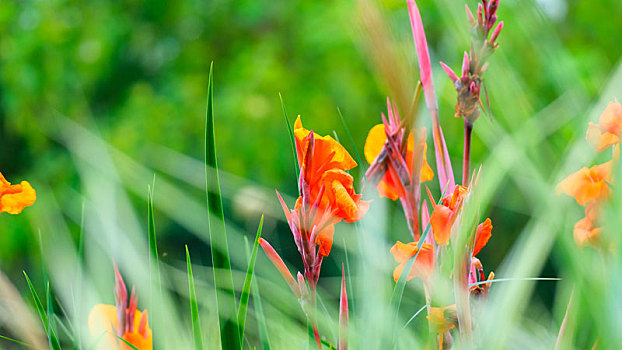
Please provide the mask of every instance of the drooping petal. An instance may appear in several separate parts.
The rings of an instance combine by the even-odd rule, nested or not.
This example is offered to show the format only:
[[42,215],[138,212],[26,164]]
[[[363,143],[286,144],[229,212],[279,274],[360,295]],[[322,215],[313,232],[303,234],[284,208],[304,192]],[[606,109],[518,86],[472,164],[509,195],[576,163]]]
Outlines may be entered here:
[[323,256],[326,257],[329,255],[332,248],[334,232],[334,226],[335,225],[331,224],[319,232],[317,236],[316,243],[319,247],[318,253]]

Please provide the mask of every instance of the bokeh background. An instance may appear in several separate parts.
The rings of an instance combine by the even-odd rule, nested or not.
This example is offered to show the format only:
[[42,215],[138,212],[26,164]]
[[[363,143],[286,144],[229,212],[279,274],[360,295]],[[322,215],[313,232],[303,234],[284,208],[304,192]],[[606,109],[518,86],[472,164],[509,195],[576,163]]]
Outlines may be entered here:
[[[201,161],[204,155],[204,121],[209,65],[214,63],[216,134],[228,225],[252,237],[261,213],[266,213],[264,234],[295,268],[301,265],[274,193],[276,187],[293,203],[297,182],[288,135],[279,98],[281,93],[291,121],[300,113],[306,126],[323,135],[336,133],[348,150],[361,152],[368,129],[379,122],[391,89],[374,58],[396,53],[383,52],[366,27],[356,1],[265,1],[261,0],[161,1],[55,1],[0,1],[0,170],[10,182],[29,180],[38,191],[38,202],[19,216],[0,215],[0,266],[21,291],[27,291],[21,270],[30,271],[35,280],[41,281],[41,243],[51,239],[60,226],[77,242],[85,206],[98,205],[122,218],[127,211],[136,213],[134,219],[119,219],[115,230],[146,229],[146,194],[155,174],[156,221],[162,261],[173,266],[183,264],[184,243],[195,249],[196,263],[211,264],[203,230],[204,176]],[[497,52],[492,56],[485,80],[492,114],[483,114],[476,125],[472,159],[478,166],[493,152],[501,134],[520,130],[529,164],[553,184],[554,169],[559,169],[570,142],[582,137],[589,119],[595,118],[612,92],[612,81],[620,81],[622,4],[619,0],[589,1],[569,0],[502,0],[498,15],[505,23]],[[458,176],[462,150],[462,121],[453,117],[455,90],[436,62],[440,60],[457,69],[468,43],[467,22],[461,0],[419,1],[430,46],[442,123]],[[479,256],[488,271],[497,269],[526,224],[537,200],[529,191],[529,175],[517,160],[511,175],[504,178],[483,214],[493,219],[493,239]],[[378,2],[390,40],[405,68],[403,78],[413,85],[417,79],[416,60],[405,1],[385,0]],[[93,199],[100,189],[90,178],[107,175],[124,190],[125,207],[112,202],[98,203]],[[398,203],[389,203],[392,216],[386,223],[392,240],[409,240]],[[553,311],[557,282],[538,283],[532,302]],[[552,252],[540,275],[557,277],[560,261]],[[340,251],[336,249],[335,261],[325,263],[325,276],[339,276]],[[355,143],[349,143],[337,109],[342,111]],[[429,115],[422,109],[419,120],[429,126]],[[427,157],[433,163],[432,146]]]

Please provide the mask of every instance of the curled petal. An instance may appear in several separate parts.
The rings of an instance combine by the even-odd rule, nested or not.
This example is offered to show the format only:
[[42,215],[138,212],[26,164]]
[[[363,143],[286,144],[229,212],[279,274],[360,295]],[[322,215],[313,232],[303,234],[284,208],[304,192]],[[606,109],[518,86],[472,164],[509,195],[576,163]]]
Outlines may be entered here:
[[[431,244],[423,243],[421,249],[413,267],[409,272],[407,280],[409,280],[415,277],[425,278],[432,270],[434,261],[434,249]],[[408,260],[417,254],[418,248],[417,249],[418,242],[411,242],[407,244],[397,241],[390,251],[394,258],[400,265],[395,268],[393,275],[395,281],[398,280]]]

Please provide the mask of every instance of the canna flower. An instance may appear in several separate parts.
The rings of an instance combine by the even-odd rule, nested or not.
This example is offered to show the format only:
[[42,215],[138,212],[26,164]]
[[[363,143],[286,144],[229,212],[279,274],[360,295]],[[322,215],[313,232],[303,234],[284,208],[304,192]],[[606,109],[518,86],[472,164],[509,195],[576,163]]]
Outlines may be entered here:
[[339,220],[343,219],[347,222],[354,222],[359,220],[368,209],[368,202],[361,200],[361,195],[355,193],[352,176],[346,172],[357,165],[345,148],[330,136],[320,136],[304,128],[299,116],[294,124],[294,129],[297,157],[301,169],[300,184],[301,196],[297,199],[296,210],[303,205],[303,198],[311,205],[317,204],[317,208],[321,211],[331,211]]
[[[415,277],[426,279],[432,271],[434,262],[434,249],[432,245],[427,243],[423,243],[420,251],[411,270],[409,272],[407,279],[408,281]],[[408,260],[417,254],[418,250],[418,242],[412,242],[405,244],[399,241],[397,241],[390,251],[394,258],[399,264],[394,270],[393,275],[395,281],[397,282]]]
[[618,101],[610,103],[600,117],[599,124],[590,123],[586,135],[586,139],[591,146],[598,152],[601,152],[613,145],[620,143],[620,134],[622,127],[622,106]]
[[104,338],[100,341],[98,349],[109,349],[130,350],[132,348],[118,338],[121,338],[140,350],[153,350],[152,335],[152,330],[149,328],[147,311],[142,312],[137,310],[137,298],[135,294],[135,289],[133,288],[128,305],[126,285],[115,264],[115,293],[116,305],[110,305],[98,304],[91,311],[88,318],[88,325],[91,332],[94,337],[98,337],[105,333]]
[[558,184],[557,189],[558,194],[562,192],[573,197],[580,205],[585,206],[588,202],[604,200],[609,194],[611,190],[608,184],[611,180],[611,174],[612,160],[603,164],[597,165],[590,168],[584,167],[578,171],[572,174]]
[[33,205],[36,199],[36,192],[27,181],[23,181],[19,184],[13,185],[5,179],[1,172],[0,175],[0,213],[5,212],[12,214],[20,214],[24,208]]
[[[364,150],[364,154],[367,161],[372,164],[380,154],[387,140],[387,138],[384,124],[377,124],[370,130],[365,143]],[[391,199],[396,200],[404,190],[398,177],[396,171],[392,166],[390,162],[388,168],[377,186],[380,195]],[[404,158],[409,174],[413,172],[413,154],[415,146],[413,134],[410,133],[407,140],[406,150]],[[433,172],[427,161],[426,150],[427,152],[427,143],[424,148],[423,157],[423,165],[420,171],[420,182],[424,182],[432,180],[434,176]]]
[[434,205],[434,210],[431,215],[430,222],[433,232],[435,241],[439,246],[448,244],[451,234],[451,230],[468,192],[468,188],[457,184],[452,194],[442,199],[441,204]]
[[597,219],[598,210],[598,206],[597,202],[591,202],[585,207],[585,212],[586,216],[575,224],[574,229],[574,239],[577,245],[583,246],[590,245],[594,245],[598,242],[602,229],[601,227],[596,227],[595,222]]

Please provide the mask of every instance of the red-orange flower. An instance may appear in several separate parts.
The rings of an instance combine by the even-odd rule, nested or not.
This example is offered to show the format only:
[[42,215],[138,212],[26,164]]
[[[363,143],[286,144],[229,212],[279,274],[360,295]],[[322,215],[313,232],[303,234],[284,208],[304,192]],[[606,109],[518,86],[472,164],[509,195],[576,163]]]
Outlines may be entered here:
[[454,193],[442,199],[442,203],[434,206],[434,210],[430,218],[430,224],[432,228],[435,240],[438,245],[446,245],[449,241],[452,227],[456,219],[465,197],[468,192],[468,188],[460,185],[455,186]]
[[[425,279],[432,271],[434,260],[434,250],[432,245],[427,243],[423,243],[412,269],[409,272],[407,280],[411,280],[414,277],[419,277]],[[408,260],[417,254],[418,250],[418,242],[412,242],[405,244],[399,241],[397,241],[390,251],[394,258],[399,264],[394,270],[393,275],[395,281],[397,282]]]
[[576,223],[574,227],[574,239],[577,244],[582,246],[589,245],[594,245],[598,242],[602,229],[601,227],[596,227],[595,223],[597,219],[598,209],[598,202],[590,202],[585,209],[585,217]]
[[603,164],[597,165],[590,168],[584,167],[578,171],[572,174],[558,184],[557,191],[562,192],[575,198],[578,203],[583,206],[592,201],[605,199],[611,190],[608,184],[611,180],[611,174],[612,160]]
[[[365,143],[364,150],[365,158],[371,165],[381,152],[387,139],[384,124],[377,124],[370,130]],[[395,171],[389,162],[388,168],[377,186],[380,195],[391,199],[396,200],[404,191]],[[427,152],[427,144],[425,144],[423,154],[423,164],[420,173],[420,182],[425,182],[433,179],[434,174],[427,161],[426,150]],[[412,172],[413,165],[414,139],[413,134],[410,133],[407,140],[406,153],[404,157],[409,172]]]
[[600,117],[599,124],[590,123],[586,135],[586,139],[597,152],[600,152],[615,144],[620,142],[620,133],[622,129],[622,106],[618,101],[610,103]]
[[116,306],[112,305],[98,304],[91,311],[88,318],[88,325],[92,335],[96,337],[104,336],[98,344],[97,349],[107,350],[111,349],[128,350],[133,349],[118,338],[119,337],[131,344],[136,348],[140,350],[153,350],[152,331],[149,327],[147,311],[142,312],[137,310],[137,298],[133,289],[128,303],[126,286],[122,278],[115,265],[115,292]]
[[36,192],[26,180],[17,185],[13,185],[5,179],[1,172],[0,174],[0,213],[5,212],[12,214],[20,214],[24,208],[32,205],[36,199]]

